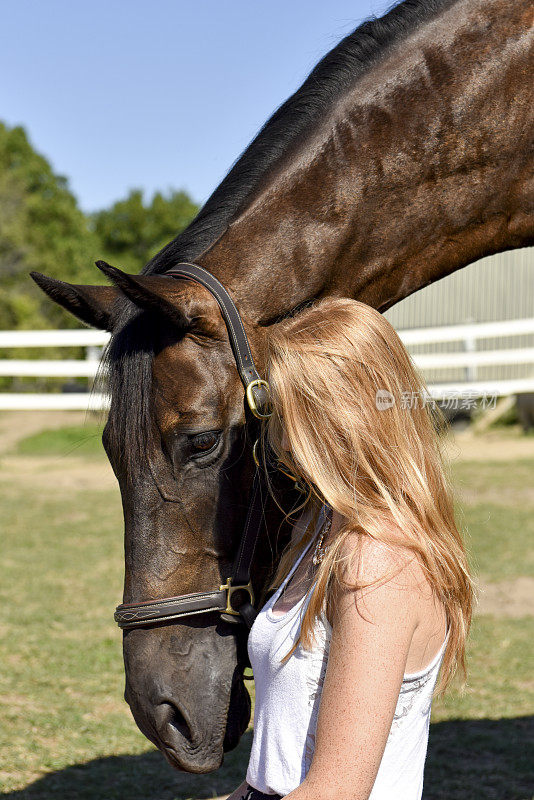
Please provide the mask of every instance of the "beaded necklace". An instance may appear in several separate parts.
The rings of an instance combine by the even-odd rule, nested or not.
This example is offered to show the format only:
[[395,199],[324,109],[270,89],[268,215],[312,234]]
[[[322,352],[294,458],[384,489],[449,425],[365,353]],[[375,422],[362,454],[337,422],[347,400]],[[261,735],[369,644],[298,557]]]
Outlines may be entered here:
[[327,503],[323,504],[323,509],[326,515],[326,519],[321,529],[314,551],[312,559],[314,566],[318,566],[324,558],[331,545],[323,546],[323,542],[327,536],[331,528],[332,520],[332,513],[330,508],[330,514],[327,510]]

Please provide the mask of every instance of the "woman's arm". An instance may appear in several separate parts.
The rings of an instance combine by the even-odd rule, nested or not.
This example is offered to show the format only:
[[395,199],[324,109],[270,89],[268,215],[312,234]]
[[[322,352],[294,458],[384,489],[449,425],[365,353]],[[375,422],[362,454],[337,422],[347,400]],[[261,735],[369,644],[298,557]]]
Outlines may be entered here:
[[417,605],[421,575],[413,567],[413,558],[400,550],[394,550],[366,538],[357,575],[347,575],[352,582],[356,578],[367,581],[378,578],[396,567],[400,571],[395,577],[368,589],[358,591],[344,590],[333,613],[330,649],[318,716],[314,756],[308,773],[302,784],[287,796],[287,800],[320,800],[332,798],[347,800],[368,800],[379,768],[392,722],[413,634],[418,622]]

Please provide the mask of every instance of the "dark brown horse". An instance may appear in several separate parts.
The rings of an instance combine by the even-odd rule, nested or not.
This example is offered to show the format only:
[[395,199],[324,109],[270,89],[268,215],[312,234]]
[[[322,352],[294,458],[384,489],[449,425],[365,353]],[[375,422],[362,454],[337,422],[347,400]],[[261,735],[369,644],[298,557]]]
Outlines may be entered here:
[[[257,433],[246,424],[242,388],[218,305],[203,286],[160,275],[179,261],[195,261],[212,272],[228,289],[242,315],[258,367],[262,371],[264,337],[270,326],[311,300],[331,294],[356,298],[383,311],[422,287],[488,254],[534,244],[533,114],[533,0],[406,0],[381,18],[366,21],[323,58],[299,90],[272,116],[185,232],[163,249],[136,277],[102,265],[114,287],[72,286],[37,274],[36,281],[56,301],[89,324],[113,332],[109,354],[112,405],[103,441],[121,487],[124,510],[126,569],[124,600],[134,602],[214,588],[227,574],[244,520],[253,464],[250,447]],[[126,698],[140,728],[177,767],[196,773],[219,767],[225,750],[235,746],[249,721],[249,699],[241,681],[245,629],[208,615],[125,633]],[[252,580],[259,595],[272,562],[267,540],[257,554]],[[275,504],[266,510],[271,539],[288,535]]]

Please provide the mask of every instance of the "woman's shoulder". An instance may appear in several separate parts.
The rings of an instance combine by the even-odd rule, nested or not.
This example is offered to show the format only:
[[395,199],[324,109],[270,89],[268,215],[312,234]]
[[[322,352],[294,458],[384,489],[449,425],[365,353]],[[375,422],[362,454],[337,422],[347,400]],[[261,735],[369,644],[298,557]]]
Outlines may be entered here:
[[343,584],[351,585],[361,598],[369,596],[371,592],[379,592],[386,603],[397,601],[406,607],[411,606],[415,609],[422,599],[428,597],[431,590],[425,571],[417,555],[403,540],[402,531],[392,523],[384,523],[384,540],[356,530],[346,532],[340,550],[340,555],[343,561]]
[[407,567],[415,558],[413,551],[408,545],[399,528],[392,523],[388,522],[381,525],[380,537],[376,536],[357,528],[352,529],[346,526],[339,554],[350,563],[353,576],[362,575],[371,576],[386,569]]

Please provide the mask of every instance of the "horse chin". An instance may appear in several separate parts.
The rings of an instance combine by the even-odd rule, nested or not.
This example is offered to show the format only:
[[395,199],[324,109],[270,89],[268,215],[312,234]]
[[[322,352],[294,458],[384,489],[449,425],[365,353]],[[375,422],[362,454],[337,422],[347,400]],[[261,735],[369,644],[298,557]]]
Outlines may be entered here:
[[170,766],[174,768],[175,770],[189,774],[205,774],[215,771],[221,766],[223,758],[222,752],[215,752],[208,757],[204,755],[192,758],[177,751],[170,747],[160,747],[162,752]]
[[223,745],[224,752],[228,752],[232,750],[237,746],[249,723],[251,714],[251,703],[250,696],[245,686],[240,669],[238,669],[235,674],[232,686],[226,729]]
[[224,753],[231,751],[237,746],[243,734],[246,730],[250,719],[251,707],[250,697],[241,677],[233,681],[230,705],[225,733],[222,744],[212,741],[208,749],[177,748],[176,743],[172,745],[161,741],[155,742],[171,766],[178,771],[199,774],[208,773],[220,768],[224,759]]

